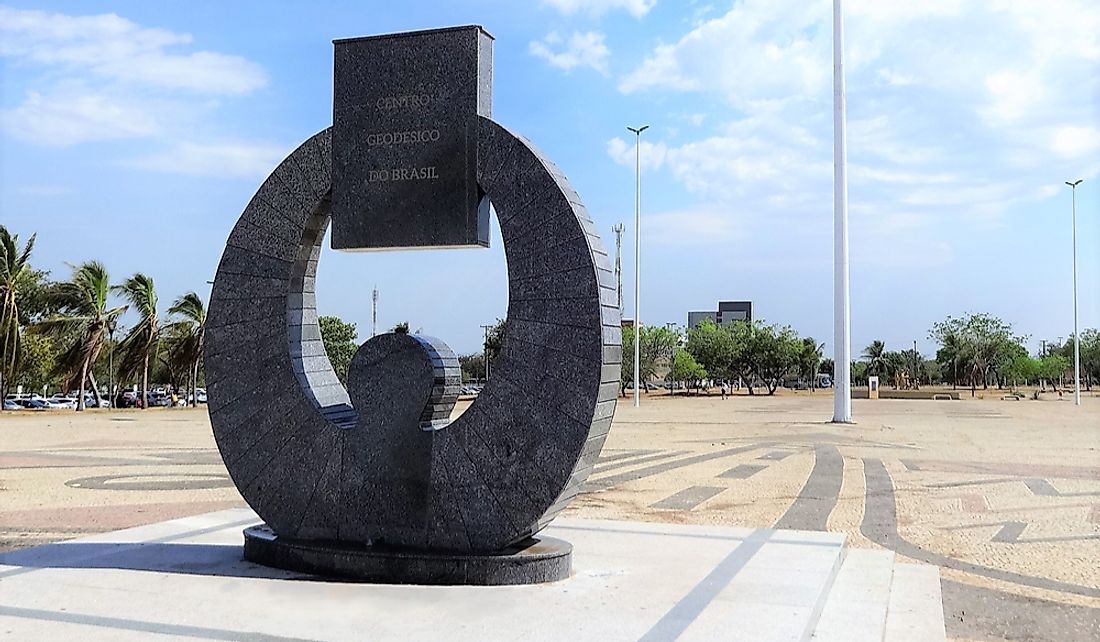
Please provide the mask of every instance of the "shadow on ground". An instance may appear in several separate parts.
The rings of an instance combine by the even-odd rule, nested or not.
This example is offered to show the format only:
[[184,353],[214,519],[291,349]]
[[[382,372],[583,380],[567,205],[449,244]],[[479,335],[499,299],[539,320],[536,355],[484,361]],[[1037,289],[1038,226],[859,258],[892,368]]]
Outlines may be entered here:
[[210,576],[277,579],[311,579],[310,576],[265,567],[243,560],[243,546],[227,545],[172,543],[147,543],[74,542],[54,544],[16,551],[0,555],[0,564],[13,567],[0,571],[0,579],[48,568],[101,569],[127,570]]

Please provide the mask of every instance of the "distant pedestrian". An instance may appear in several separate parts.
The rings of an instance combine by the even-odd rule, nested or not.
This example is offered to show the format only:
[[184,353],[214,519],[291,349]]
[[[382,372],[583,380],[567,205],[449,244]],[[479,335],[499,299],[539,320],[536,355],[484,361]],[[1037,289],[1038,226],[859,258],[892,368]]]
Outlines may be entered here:
[[729,386],[726,381],[722,381],[721,386],[720,384],[721,397],[723,400],[727,398],[729,391]]

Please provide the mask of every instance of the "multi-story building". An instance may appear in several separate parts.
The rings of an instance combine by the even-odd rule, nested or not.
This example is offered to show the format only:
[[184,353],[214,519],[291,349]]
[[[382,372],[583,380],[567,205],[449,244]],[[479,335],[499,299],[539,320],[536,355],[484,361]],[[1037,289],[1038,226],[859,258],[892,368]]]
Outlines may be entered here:
[[687,323],[689,328],[697,327],[703,320],[710,320],[720,325],[730,323],[734,321],[753,321],[753,306],[751,301],[719,301],[717,311],[688,311]]

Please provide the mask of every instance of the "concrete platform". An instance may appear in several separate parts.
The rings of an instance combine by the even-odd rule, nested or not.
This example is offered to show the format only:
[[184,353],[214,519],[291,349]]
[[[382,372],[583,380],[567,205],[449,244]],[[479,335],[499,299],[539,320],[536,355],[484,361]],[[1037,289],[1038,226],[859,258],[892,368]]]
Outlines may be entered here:
[[[242,561],[242,529],[259,521],[250,510],[233,509],[0,555],[0,637],[15,639],[149,640],[185,638],[227,640],[436,640],[798,640],[812,638],[845,561],[844,535],[818,532],[759,530],[560,518],[543,533],[574,545],[573,575],[568,579],[543,585],[495,587],[446,587],[371,585],[323,581]],[[914,627],[930,619],[943,631],[942,611],[929,581],[937,569],[920,569],[919,584],[885,598],[880,593],[883,569],[880,559],[863,561],[878,570],[865,584],[872,594],[861,594],[859,566],[852,566],[851,599],[875,602],[885,631],[898,631],[905,640]],[[895,621],[880,613],[893,609],[903,616]]]

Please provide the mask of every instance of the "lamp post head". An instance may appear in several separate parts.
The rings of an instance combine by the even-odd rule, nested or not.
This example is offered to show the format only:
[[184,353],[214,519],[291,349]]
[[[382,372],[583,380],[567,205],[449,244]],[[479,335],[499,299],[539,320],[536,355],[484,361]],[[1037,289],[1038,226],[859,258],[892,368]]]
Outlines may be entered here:
[[641,136],[639,135],[651,126],[646,125],[639,128],[626,127],[628,130],[635,134]]
[[1083,182],[1083,179],[1078,179],[1077,181],[1073,182],[1066,181],[1065,184],[1071,187],[1071,188],[1075,188],[1078,185]]

